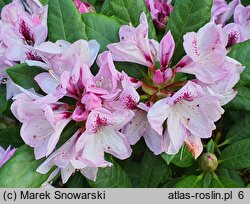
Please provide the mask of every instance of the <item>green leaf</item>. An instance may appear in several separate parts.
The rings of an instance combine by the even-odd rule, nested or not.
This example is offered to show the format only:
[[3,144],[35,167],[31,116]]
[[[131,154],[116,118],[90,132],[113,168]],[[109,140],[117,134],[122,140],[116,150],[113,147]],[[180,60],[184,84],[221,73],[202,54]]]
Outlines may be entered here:
[[40,174],[36,172],[37,167],[44,161],[42,160],[35,160],[34,156],[33,149],[27,146],[28,145],[24,145],[18,149],[10,160],[0,168],[0,187],[3,188],[36,188],[41,186],[48,178],[51,172],[47,174]]
[[18,64],[14,66],[7,69],[6,71],[9,76],[12,80],[14,82],[22,87],[26,89],[33,88],[38,92],[42,92],[41,91],[39,87],[36,82],[35,83],[34,77],[40,73],[46,71],[38,67],[31,67],[24,63],[22,64]]
[[7,109],[8,105],[8,101],[6,99],[6,86],[5,86],[1,84],[0,85],[0,102],[1,100],[0,105],[0,113],[2,113]]
[[82,39],[87,39],[87,36],[85,30],[85,26],[81,19],[81,15],[74,4],[75,3],[71,0],[49,0],[48,9],[48,23],[49,39],[54,42],[57,40],[61,39],[66,40],[72,43],[77,40]]
[[250,188],[250,182],[246,187],[246,188]]
[[212,138],[207,144],[206,148],[207,152],[213,153],[214,151],[214,142]]
[[209,22],[211,16],[211,12],[212,0],[184,0],[186,1],[180,0],[176,0],[175,4],[174,5],[174,9],[170,16],[168,23],[167,29],[165,30],[170,30],[174,38],[176,46],[175,48],[175,52],[173,57],[173,61],[172,61],[174,65],[178,63],[178,62],[185,54],[183,46],[183,36],[188,32],[195,32],[199,30],[204,25]]
[[7,126],[0,118],[0,130],[6,129],[7,127]]
[[200,188],[202,185],[202,176],[191,175],[189,176],[184,177],[181,181],[180,181],[174,185],[174,188]]
[[228,177],[222,177],[214,176],[214,178],[211,183],[210,188],[240,188],[243,187],[239,184],[235,182],[235,181]]
[[49,1],[50,0],[41,0],[39,1],[43,4],[41,5],[47,5]]
[[105,0],[101,8],[100,13],[104,14],[102,15],[112,16],[113,14],[112,15],[112,10],[110,8],[110,0]]
[[83,21],[86,26],[86,32],[89,40],[94,39],[98,41],[101,47],[100,52],[107,50],[107,46],[108,44],[118,42],[119,40],[118,32],[121,25],[115,18],[106,16],[101,14],[97,14],[87,13],[88,14],[83,14],[82,17]]
[[228,132],[226,136],[226,140],[225,143],[230,144],[240,140],[250,138],[250,113],[248,113],[242,117],[239,121],[234,124]]
[[99,168],[98,170],[96,182],[94,182],[90,180],[88,180],[88,183],[91,187],[96,188],[128,188],[132,187],[131,181],[125,171],[116,163],[114,159],[111,158],[111,162],[113,163],[112,167]]
[[205,173],[205,174],[202,179],[202,187],[204,188],[208,188],[210,185],[212,181],[212,177],[213,178],[211,173],[209,172]]
[[65,142],[69,140],[79,128],[75,122],[71,121],[64,129],[56,146],[57,149],[62,146]]
[[195,162],[195,160],[191,153],[187,150],[186,146],[184,145],[180,150],[175,156],[172,160],[171,163],[179,167],[184,168],[192,166]]
[[128,176],[131,181],[133,185],[133,187],[139,188],[140,186],[140,177],[141,171],[140,164],[132,161],[131,161],[129,162],[128,162],[124,168],[124,170],[128,175]]
[[115,67],[116,67],[118,71],[122,71],[122,70],[126,72],[130,77],[133,77],[137,79],[145,78],[143,77],[147,76],[147,68],[144,66],[138,64],[126,62],[115,62]]
[[241,78],[237,85],[238,87],[243,86],[250,85],[250,40],[243,42],[235,45],[231,47],[231,51],[228,54],[228,56],[238,61],[244,66],[247,66],[241,74]]
[[148,150],[144,153],[144,155],[141,164],[141,172],[140,177],[141,179],[141,183],[140,187],[147,188],[156,188],[162,181],[165,175],[168,174],[169,170],[169,168],[167,164],[159,157],[156,156]]
[[135,0],[137,1],[131,0],[109,0],[110,5],[109,6],[110,11],[109,14],[113,15],[123,24],[127,24],[132,23],[133,26],[137,26],[139,23],[139,17],[143,11],[146,15],[148,20],[149,28],[149,38],[152,38],[157,39],[155,28],[153,23],[151,17],[150,13],[146,5],[144,0]]
[[24,143],[20,135],[20,127],[18,126],[11,126],[9,127],[4,129],[0,131],[0,146],[1,146],[6,149],[10,144],[13,147],[17,147],[15,148],[22,146]]
[[220,165],[225,168],[230,169],[236,169],[249,168],[250,166],[250,139],[245,139],[234,143],[223,150],[220,156],[219,161]]
[[250,105],[249,107],[250,101],[250,89],[245,87],[239,87],[235,90],[238,92],[236,96],[230,103],[226,105],[226,109],[229,109],[241,111],[250,111]]
[[164,161],[169,165],[175,156],[176,155],[171,155],[164,153],[162,153],[161,156]]
[[71,176],[66,184],[67,187],[70,188],[81,188],[88,187],[88,184],[85,178],[80,172],[76,172],[75,175]]
[[241,177],[237,171],[223,168],[224,167],[220,167],[218,172],[218,176],[221,177],[225,177],[230,178],[236,182],[239,186],[244,187],[244,181]]

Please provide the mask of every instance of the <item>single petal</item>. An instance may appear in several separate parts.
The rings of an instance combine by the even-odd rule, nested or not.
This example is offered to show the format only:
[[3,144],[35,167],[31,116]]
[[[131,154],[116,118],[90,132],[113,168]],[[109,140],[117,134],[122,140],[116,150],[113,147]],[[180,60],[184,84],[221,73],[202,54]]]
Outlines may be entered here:
[[163,139],[162,135],[160,135],[154,130],[149,126],[145,129],[147,130],[143,133],[143,137],[147,145],[152,152],[154,152],[155,155],[158,155],[162,153],[163,152],[162,145],[162,139]]
[[159,53],[160,57],[161,66],[163,69],[168,67],[168,65],[173,55],[175,47],[175,43],[172,35],[170,31],[162,38],[159,49],[160,55]]
[[118,131],[114,131],[112,128],[104,127],[103,126],[101,133],[99,134],[103,134],[102,136],[104,148],[105,152],[109,153],[120,159],[126,159],[131,156],[132,150],[127,141],[125,136],[119,132]]
[[167,99],[164,99],[160,100],[153,105],[148,112],[147,117],[149,123],[152,128],[160,135],[162,135],[163,130],[163,126],[162,126],[164,122],[167,118],[169,113],[169,108],[170,108],[168,104],[167,103]]
[[210,50],[210,49],[214,47],[214,45],[219,45],[224,48],[225,48],[228,42],[228,37],[225,31],[223,30],[221,25],[217,25],[214,23],[210,22],[200,29],[197,33],[197,45],[199,50],[204,51]]
[[184,141],[186,137],[186,131],[184,127],[180,122],[176,113],[172,111],[170,111],[169,116],[167,122],[167,128],[164,133],[163,139],[164,143],[163,142],[163,147],[166,153],[171,154],[176,154],[184,143]]
[[147,118],[146,119],[147,114],[145,111],[141,110],[136,110],[135,112],[135,116],[122,130],[122,132],[126,137],[130,145],[132,145],[136,144],[143,135],[147,129],[148,125]]
[[49,73],[43,73],[39,74],[34,78],[35,80],[43,91],[48,94],[56,92],[57,88],[60,84],[60,82],[54,77]]
[[115,91],[117,87],[117,83],[118,77],[120,74],[116,69],[113,62],[112,57],[110,52],[107,51],[98,56],[97,63],[97,64],[100,68],[97,74],[94,78],[94,82],[96,83],[98,87],[108,90],[111,93],[115,92]]
[[194,157],[196,160],[199,157],[203,150],[203,145],[200,138],[198,137],[193,136],[195,135],[191,135],[187,136],[185,141],[187,148],[191,153]]
[[88,135],[87,133],[83,133],[85,134],[82,134],[77,143],[76,148],[78,150],[82,150],[81,158],[82,157],[84,159],[85,163],[91,166],[98,167],[104,167],[108,165],[110,165],[110,163],[105,161],[104,156],[104,151],[102,141],[101,139],[102,135]]
[[61,171],[62,183],[65,184],[68,180],[71,175],[75,172],[75,169],[73,167],[69,166],[69,167],[61,169]]
[[188,32],[190,33],[185,34],[183,38],[184,38],[183,46],[184,46],[185,51],[190,58],[194,61],[196,62],[198,57],[200,53],[199,48],[198,50],[197,39],[197,33],[193,32]]
[[94,167],[87,167],[83,169],[82,168],[81,172],[85,177],[93,181],[96,181],[97,174],[98,168]]
[[50,139],[48,141],[47,152],[46,156],[47,156],[52,153],[52,152],[56,146],[56,145],[58,142],[62,132],[66,126],[71,120],[69,117],[68,119],[64,119],[60,121],[57,122],[54,128],[54,134],[50,136]]

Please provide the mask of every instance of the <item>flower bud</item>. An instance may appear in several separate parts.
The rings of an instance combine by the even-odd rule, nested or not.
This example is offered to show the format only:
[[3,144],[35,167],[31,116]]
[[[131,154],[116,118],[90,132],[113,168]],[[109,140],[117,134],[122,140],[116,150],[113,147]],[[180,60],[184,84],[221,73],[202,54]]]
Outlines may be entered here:
[[212,153],[207,153],[203,154],[200,160],[200,166],[203,171],[208,172],[212,172],[216,170],[218,166],[218,161],[216,156]]

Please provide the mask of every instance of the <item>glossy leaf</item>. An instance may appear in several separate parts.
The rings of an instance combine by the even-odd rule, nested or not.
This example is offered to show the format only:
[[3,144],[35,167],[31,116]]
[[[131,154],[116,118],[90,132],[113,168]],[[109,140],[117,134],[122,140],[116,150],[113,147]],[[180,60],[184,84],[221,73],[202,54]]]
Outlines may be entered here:
[[180,181],[174,185],[174,188],[198,188],[202,186],[202,176],[191,175],[186,177],[185,177]]
[[131,181],[125,171],[116,163],[114,159],[110,159],[113,164],[113,166],[112,167],[100,168],[98,170],[96,182],[95,182],[88,180],[88,183],[91,187],[96,188],[127,188],[132,187]]
[[175,156],[176,155],[169,155],[165,153],[162,153],[161,156],[164,161],[169,165]]
[[31,67],[24,63],[22,64],[18,64],[14,66],[7,69],[6,71],[10,78],[11,78],[13,82],[22,87],[26,89],[33,88],[38,92],[40,91],[40,89],[36,82],[35,83],[34,77],[40,73],[46,71],[38,67]]
[[2,113],[7,109],[8,105],[8,101],[6,99],[6,86],[1,84],[0,85],[0,102],[1,100],[0,105],[0,113]]
[[241,140],[232,144],[223,150],[220,156],[219,161],[221,166],[228,169],[236,169],[249,168],[250,166],[250,139],[243,139],[245,140]]
[[195,162],[195,160],[191,153],[187,150],[186,146],[184,145],[175,156],[172,160],[172,161],[170,162],[176,166],[184,168],[192,166]]
[[87,36],[85,30],[85,25],[82,21],[81,19],[81,15],[77,9],[73,1],[71,0],[49,0],[48,9],[48,20],[49,40],[50,40],[54,42],[57,40],[62,40],[60,39],[66,40],[70,42],[73,42],[80,39],[87,39]]
[[75,174],[71,176],[66,184],[67,187],[70,188],[81,188],[88,187],[88,184],[85,178],[80,172],[76,172]]
[[236,96],[230,103],[226,105],[226,109],[236,110],[241,111],[250,111],[250,105],[249,107],[250,101],[250,88],[243,87],[239,87],[235,90],[238,92]]
[[202,186],[203,188],[207,188],[211,186],[210,185],[212,181],[212,174],[209,172],[205,173],[205,174],[202,179]]
[[235,171],[237,170],[226,169],[222,167],[220,167],[217,174],[220,177],[226,177],[231,179],[235,181],[233,182],[236,182],[239,186],[244,187],[244,181],[241,177],[239,173],[240,172]]
[[212,138],[207,144],[206,148],[207,152],[213,153],[214,151],[214,142]]
[[17,147],[15,148],[22,146],[24,143],[20,135],[20,127],[18,126],[11,126],[9,127],[4,129],[0,131],[0,146],[1,146],[6,149],[10,144],[13,147]]
[[243,86],[250,85],[250,40],[243,42],[235,45],[231,47],[231,50],[228,55],[229,56],[238,61],[244,66],[246,66],[245,70],[241,73],[241,78],[237,85],[238,86]]
[[50,0],[41,0],[39,1],[43,4],[41,5],[47,5],[49,1]]
[[250,115],[248,112],[246,115],[233,125],[229,131],[228,132],[226,136],[226,143],[229,144],[233,143],[240,140],[250,138]]
[[114,43],[119,41],[119,37],[118,35],[119,29],[121,25],[115,18],[106,16],[101,14],[97,14],[87,13],[89,14],[84,14],[82,15],[82,19],[84,23],[86,26],[86,33],[88,37],[89,40],[94,39],[98,41],[101,47],[99,52],[103,52],[105,50],[107,50],[106,46],[111,43]]
[[140,187],[147,188],[156,188],[160,184],[163,179],[164,176],[169,173],[169,168],[167,164],[159,157],[156,156],[148,150],[144,153],[144,155],[141,164],[141,169],[140,173],[141,183]]
[[34,155],[33,149],[27,146],[28,145],[24,145],[17,150],[12,158],[0,168],[0,187],[5,188],[36,188],[41,186],[48,178],[51,172],[47,174],[43,175],[36,172],[37,167],[44,161],[42,160],[35,160]]
[[238,188],[242,187],[241,185],[235,182],[235,181],[228,177],[219,177],[215,176],[211,183],[210,187],[213,188]]

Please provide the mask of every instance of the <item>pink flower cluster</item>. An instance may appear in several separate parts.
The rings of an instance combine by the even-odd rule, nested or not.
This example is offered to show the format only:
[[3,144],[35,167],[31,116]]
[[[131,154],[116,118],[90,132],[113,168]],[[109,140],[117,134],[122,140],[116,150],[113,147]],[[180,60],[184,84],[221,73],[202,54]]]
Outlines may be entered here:
[[[27,60],[36,61],[42,60],[37,54],[34,48],[39,45],[46,40],[47,36],[47,6],[43,7],[38,0],[27,0],[27,4],[22,4],[21,0],[13,0],[13,2],[3,7],[1,14],[0,27],[0,80],[6,80],[7,76],[5,70],[7,67],[15,65],[17,63],[21,63]],[[16,88],[9,78],[7,81],[7,99],[11,98],[16,92]]]
[[172,0],[145,0],[145,2],[151,14],[152,19],[156,27],[160,29],[165,29],[166,27],[167,22],[170,15],[173,9],[173,6],[171,5],[170,4]]
[[[14,0],[14,2],[4,7],[2,14],[1,26],[8,29],[0,35],[2,54],[0,60],[1,64],[6,63],[3,70],[9,65],[21,62],[39,66],[47,70],[34,78],[45,94],[41,95],[32,90],[28,90],[18,87],[20,94],[15,94],[11,108],[14,115],[22,124],[21,131],[21,136],[25,143],[34,148],[36,160],[47,157],[45,162],[36,170],[41,173],[47,173],[52,167],[57,166],[53,176],[60,170],[64,184],[77,169],[90,180],[96,180],[97,169],[113,165],[105,159],[105,152],[119,159],[126,159],[130,157],[132,152],[131,145],[136,144],[142,136],[149,149],[157,155],[164,152],[168,154],[176,154],[184,143],[196,159],[203,150],[201,139],[212,137],[212,131],[216,128],[215,122],[219,120],[224,111],[222,107],[235,97],[236,92],[233,88],[240,78],[240,74],[244,68],[239,62],[227,56],[227,48],[231,38],[225,26],[211,22],[202,27],[197,33],[191,32],[184,35],[184,48],[187,55],[176,65],[171,67],[171,61],[175,48],[175,43],[170,31],[164,36],[160,42],[148,38],[148,23],[145,13],[141,14],[140,23],[136,28],[128,25],[121,26],[119,33],[120,42],[111,44],[107,46],[109,50],[98,55],[100,46],[96,40],[79,40],[73,43],[61,40],[54,43],[45,41],[47,36],[46,17],[47,9],[34,0],[27,1],[30,12],[26,12],[19,0]],[[147,67],[149,75],[140,81],[130,77],[124,71],[120,72],[116,69],[113,61],[131,62],[143,65]],[[147,1],[151,11],[155,12],[154,20],[161,25],[165,24],[165,20],[171,11],[171,7],[166,7],[170,2],[156,1]],[[74,123],[77,130],[68,141],[61,145],[60,140],[67,125]],[[246,30],[248,25],[240,13],[236,18],[239,26]],[[176,76],[181,73],[191,74],[192,80],[178,81]],[[220,8],[215,8],[214,17],[219,19],[228,9],[219,12]],[[138,87],[144,91],[144,101],[140,100],[140,96],[137,91]],[[95,61],[99,69],[97,74],[93,74],[92,68]],[[79,9],[84,8],[80,1],[74,1]],[[237,9],[243,9],[243,5],[238,5]],[[168,14],[164,8],[170,9]]]
[[15,148],[12,149],[12,151],[10,145],[6,150],[4,149],[0,146],[0,168],[13,156],[16,150]]
[[[151,72],[151,80],[144,81],[142,85],[145,92],[150,95],[149,100],[144,104],[139,104],[138,108],[147,112],[147,126],[150,128],[133,129],[133,134],[128,134],[128,137],[132,137],[133,144],[143,135],[154,143],[147,146],[157,154],[163,152],[170,154],[176,154],[179,150],[181,146],[185,143],[196,158],[201,154],[203,147],[202,148],[201,138],[208,138],[212,136],[212,132],[215,128],[214,123],[220,118],[224,111],[221,107],[233,99],[236,94],[233,88],[238,81],[243,68],[240,63],[227,56],[227,49],[228,37],[221,25],[217,25],[213,23],[209,23],[202,28],[196,33],[195,32],[187,33],[184,37],[184,47],[187,54],[176,66],[171,69],[169,65],[175,49],[175,43],[170,31],[163,37],[160,43],[148,38],[148,26],[145,14],[141,14],[141,24],[135,28],[128,26],[122,26],[120,30],[120,42],[112,44],[108,46],[115,61],[121,61],[132,62],[148,66]],[[195,75],[196,79],[180,83],[175,81],[175,75],[179,72]],[[140,127],[140,123],[144,122],[139,113],[135,118],[126,129],[131,129],[133,126]],[[157,69],[157,62],[160,62],[160,67]]]
[[[214,0],[214,2],[212,10],[212,21],[216,23],[217,24],[221,24],[223,25],[223,29],[228,35],[228,43],[227,47],[229,47],[233,45],[247,40],[250,39],[250,6],[245,7],[241,4],[240,0],[234,0],[227,4],[225,0]],[[233,18],[234,22],[227,24],[227,22],[232,16],[233,14]]]

